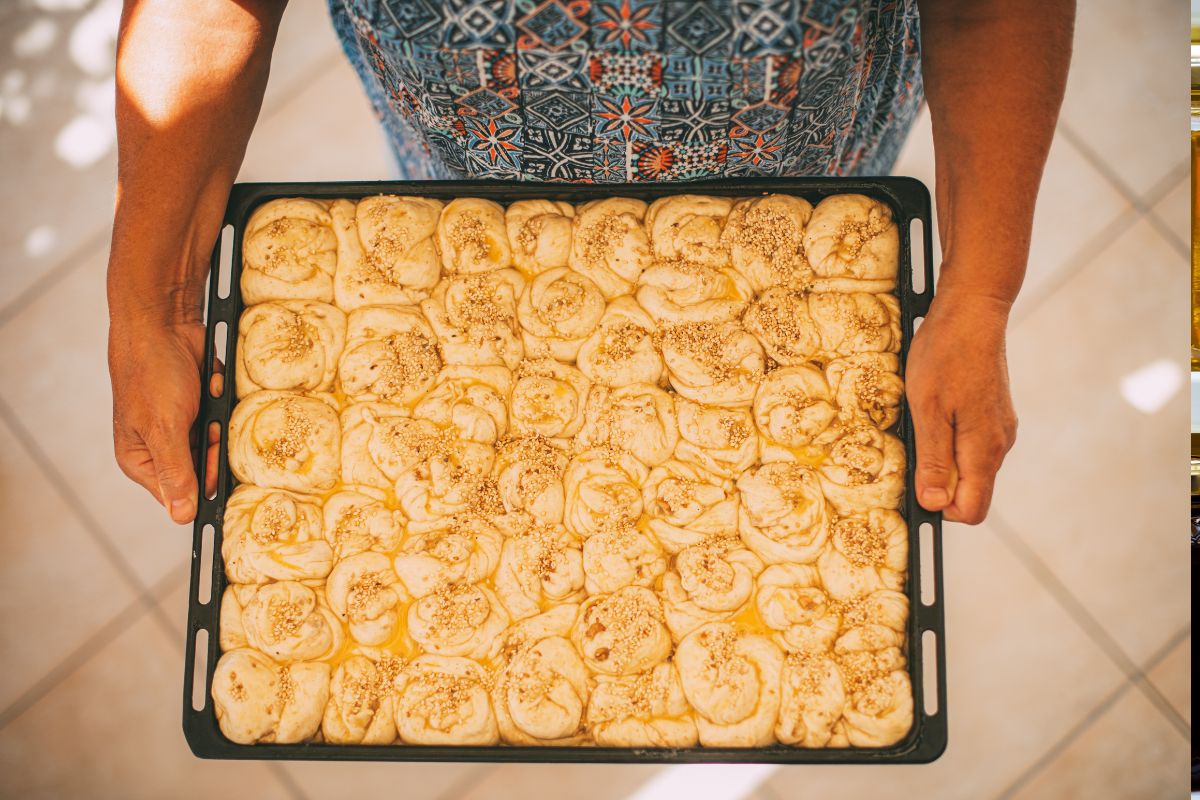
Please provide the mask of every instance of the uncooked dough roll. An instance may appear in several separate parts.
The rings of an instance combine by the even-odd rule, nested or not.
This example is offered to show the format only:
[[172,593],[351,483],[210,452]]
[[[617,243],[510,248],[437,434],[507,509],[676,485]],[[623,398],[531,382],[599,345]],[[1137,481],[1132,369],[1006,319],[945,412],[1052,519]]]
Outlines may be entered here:
[[407,600],[407,596],[393,569],[391,559],[381,553],[365,552],[340,560],[330,573],[325,590],[330,609],[344,622],[355,641],[368,646],[382,645],[394,638],[399,631],[401,603]]
[[223,654],[213,672],[212,695],[215,716],[223,734],[236,744],[255,744],[259,743],[292,744],[310,740],[317,733],[329,693],[329,665],[322,663],[293,663],[280,666],[253,649],[239,649]]
[[738,496],[732,485],[696,466],[675,460],[670,460],[651,470],[643,488],[643,509],[646,516],[644,524],[660,545],[669,553],[677,553],[685,548],[699,544],[709,537],[721,535],[736,535],[738,527]]
[[820,290],[887,292],[895,287],[899,256],[899,233],[890,208],[886,203],[858,194],[842,194],[825,197],[814,209],[805,231],[804,244],[808,260],[820,284]]
[[895,670],[887,674],[871,678],[863,688],[850,692],[844,711],[845,732],[850,745],[857,747],[885,747],[899,742],[912,727],[913,715],[913,698],[911,681],[907,672],[903,670]]
[[574,362],[582,344],[596,329],[606,308],[605,298],[592,280],[566,267],[556,267],[540,273],[527,284],[518,304],[518,314],[526,355],[530,358],[552,357],[564,362]]
[[739,200],[731,209],[723,234],[723,240],[729,248],[732,266],[744,276],[757,294],[774,287],[803,288],[811,278],[811,271],[804,253],[804,232],[813,211],[811,204],[802,198],[779,194]]
[[679,670],[685,695],[695,710],[700,743],[705,746],[724,747],[763,747],[774,743],[774,729],[781,700],[780,683],[784,655],[777,646],[766,636],[741,634],[731,624],[718,622],[705,625],[692,632],[677,646],[674,661]]
[[335,561],[367,551],[391,553],[399,547],[404,532],[405,518],[402,512],[388,507],[385,492],[372,487],[349,485],[327,498],[323,510],[323,533],[332,549]]
[[671,663],[660,663],[650,670],[633,676],[615,677],[601,676],[591,694],[587,710],[587,720],[597,745],[608,747],[694,747],[699,739],[693,714],[684,695],[677,668]]
[[587,538],[583,544],[583,565],[586,578],[585,585],[589,595],[607,594],[631,585],[651,587],[666,570],[666,556],[654,540],[631,525],[620,525],[605,528]]
[[518,367],[510,401],[510,424],[515,434],[539,434],[549,438],[564,439],[577,435],[584,422],[586,403],[591,385],[586,376],[576,368],[552,359],[523,360]]
[[330,209],[338,239],[338,261],[334,283],[334,295],[338,306],[347,311],[370,305],[414,304],[425,298],[436,284],[440,274],[440,261],[433,238],[442,205],[440,201],[428,198],[381,195],[362,199],[356,204],[346,200],[335,200]]
[[753,290],[741,275],[729,267],[718,269],[680,260],[655,263],[641,274],[636,300],[654,319],[666,324],[707,321],[726,322],[739,320],[754,294]]
[[578,540],[559,525],[528,524],[508,533],[504,540],[499,563],[494,580],[497,595],[513,619],[520,620],[536,615],[543,608],[578,602],[585,598],[583,556]]
[[321,728],[324,741],[333,744],[357,744],[378,745],[391,744],[396,740],[393,682],[402,665],[399,658],[385,657],[376,662],[363,655],[356,654],[349,657],[335,668],[329,689],[329,698],[325,707]]
[[762,561],[744,546],[735,534],[711,537],[684,549],[675,557],[673,569],[664,576],[662,591],[666,624],[677,642],[703,624],[730,619],[751,602],[755,591],[755,576],[763,570]]
[[338,367],[340,388],[350,399],[361,401],[381,400],[411,406],[432,387],[441,367],[438,343],[433,331],[416,306],[363,307],[351,312],[348,318],[346,346]]
[[577,208],[573,229],[573,240],[569,263],[574,270],[591,278],[609,300],[632,292],[642,271],[650,265],[652,258],[646,231],[642,224],[648,206],[643,201],[626,198],[607,198],[582,204]]
[[615,452],[607,448],[600,448],[582,452],[571,460],[564,477],[565,500],[564,511],[564,523],[569,531],[584,539],[599,531],[618,525],[635,523],[642,512],[642,487],[648,474],[647,468],[629,453],[622,451]]
[[506,632],[500,644],[500,664],[492,695],[501,737],[508,744],[566,746],[583,744],[587,740],[585,715],[590,689],[588,670],[566,637],[576,616],[577,606],[565,605],[519,622]]
[[344,484],[357,484],[390,491],[400,476],[423,461],[434,447],[438,437],[437,428],[429,420],[413,420],[405,407],[385,403],[352,403],[341,413],[341,479]]
[[560,524],[563,518],[565,500],[564,473],[570,459],[564,449],[542,436],[534,435],[506,440],[499,446],[495,468],[497,487],[506,512],[525,512],[539,525]]
[[774,631],[773,637],[786,650],[793,653],[816,654],[831,652],[841,625],[841,617],[828,595],[821,589],[818,571],[809,564],[778,564],[767,567],[758,578],[758,589],[755,600],[760,616],[766,625]]
[[481,665],[468,658],[423,654],[410,661],[397,676],[395,682],[395,721],[402,743],[423,745],[490,746],[499,743],[499,733],[488,693],[489,680]]
[[822,583],[830,595],[839,601],[847,601],[882,588],[899,591],[903,589],[908,558],[908,529],[903,517],[896,510],[872,509],[864,514],[840,518],[831,524],[830,546],[822,553],[817,563]]
[[264,203],[256,209],[248,221],[243,236],[243,260],[240,282],[242,302],[248,306],[272,300],[313,300],[329,303],[334,299],[333,278],[337,261],[337,242],[327,202],[300,198],[283,198]]
[[809,294],[808,298],[809,314],[819,334],[824,357],[826,359],[862,352],[899,352],[901,339],[898,298],[890,294],[850,293],[825,292]]
[[676,396],[675,401],[680,438],[675,454],[677,459],[698,466],[724,480],[735,479],[756,462],[759,454],[759,442],[752,415],[748,409],[707,406]]
[[816,560],[823,548],[828,536],[828,519],[820,483],[815,470],[792,462],[772,462],[746,473],[736,482],[742,496],[739,514],[739,531],[747,546],[769,564],[784,563],[808,563]]
[[493,592],[484,586],[476,584],[453,583],[440,585],[410,605],[407,617],[409,634],[426,652],[449,656],[461,656],[476,659],[485,658],[491,650],[494,640],[508,625],[510,618]]
[[428,300],[422,301],[420,307],[437,335],[443,363],[474,365],[498,364],[514,370],[524,355],[517,317],[518,300],[524,287],[524,279],[516,270],[504,269],[480,274],[449,276],[439,283]]
[[655,339],[657,330],[654,322],[632,297],[620,297],[609,304],[597,328],[579,349],[577,360],[578,368],[593,382],[610,387],[619,387],[635,383],[661,384],[665,376],[665,367]]
[[852,425],[843,430],[830,446],[828,459],[820,466],[820,482],[825,496],[838,514],[846,516],[865,512],[872,508],[897,509],[904,494],[906,458],[904,444],[894,435],[877,429],[869,425]]
[[422,597],[444,583],[475,583],[485,580],[493,574],[499,561],[503,538],[499,530],[487,520],[473,515],[463,515],[425,524],[413,524],[394,559],[394,569],[409,594],[415,597]]
[[661,602],[652,590],[638,586],[628,586],[610,595],[591,595],[580,607],[572,632],[572,640],[589,668],[594,672],[609,675],[630,675],[645,671],[664,661],[671,652],[671,637],[665,625]]
[[803,292],[777,287],[766,289],[749,307],[743,318],[743,327],[757,338],[769,356],[781,365],[795,365],[805,363],[823,355],[820,331],[809,310],[808,296]]
[[809,656],[793,653],[786,656],[781,680],[782,690],[781,705],[775,732],[779,741],[785,744],[809,748],[829,747],[835,725],[842,717],[846,699],[841,671],[833,659],[823,656]]
[[489,200],[477,198],[457,198],[443,207],[437,226],[437,242],[446,274],[472,274],[502,269],[511,265],[512,257],[505,225],[505,211],[499,204]]
[[602,386],[593,387],[587,401],[585,424],[576,439],[577,447],[584,449],[603,446],[625,449],[649,467],[661,464],[673,455],[679,436],[674,404],[670,395],[654,385],[642,383],[612,389]]
[[249,646],[280,662],[324,660],[338,651],[344,638],[343,628],[339,620],[312,588],[296,581],[283,581],[256,587],[230,587],[223,596],[221,627],[228,630],[229,638],[222,643],[236,644],[239,636],[244,637],[244,646]]
[[682,259],[701,265],[718,268],[730,265],[728,247],[722,241],[722,229],[734,202],[727,198],[685,194],[658,198],[647,208],[645,219],[645,225],[653,254],[660,260]]
[[448,365],[440,372],[433,387],[413,408],[413,417],[419,419],[428,419],[444,431],[448,429],[465,441],[493,444],[508,432],[508,400],[512,385],[512,373],[504,366],[476,366]]
[[812,444],[814,440],[827,430],[838,414],[830,389],[822,372],[815,367],[804,365],[779,368],[769,373],[759,386],[754,399],[753,408],[756,425],[766,439],[787,448],[800,448]]
[[227,579],[233,583],[258,584],[281,580],[310,580],[324,578],[332,567],[333,551],[322,535],[322,510],[317,498],[243,484],[234,489],[226,504],[221,550]]
[[755,391],[764,374],[765,366],[763,349],[755,338],[735,323],[700,322],[675,325],[662,331],[662,352],[671,385],[679,395],[699,403],[718,406],[750,406]]
[[896,423],[899,415],[899,406],[904,394],[904,384],[899,375],[899,360],[894,353],[858,353],[853,355],[833,359],[826,367],[826,377],[841,416],[848,419],[865,419],[876,427],[886,430]]
[[835,652],[843,654],[867,651],[875,653],[900,652],[906,640],[905,630],[909,612],[908,597],[900,592],[887,589],[878,589],[865,596],[837,604],[837,609],[841,615],[841,633],[834,643]]
[[228,434],[230,467],[239,481],[267,487],[312,493],[333,488],[337,481],[341,438],[336,401],[329,395],[302,396],[285,392],[259,391],[246,396],[234,408],[230,421]]
[[567,266],[571,250],[574,209],[569,203],[539,199],[514,201],[507,208],[505,214],[506,228],[515,266],[527,276],[533,276],[553,268]]
[[236,382],[238,398],[260,389],[297,391],[327,391],[332,389],[338,362],[345,342],[346,318],[344,313],[331,305],[310,301],[293,300],[262,303],[248,308],[243,312],[238,325]]

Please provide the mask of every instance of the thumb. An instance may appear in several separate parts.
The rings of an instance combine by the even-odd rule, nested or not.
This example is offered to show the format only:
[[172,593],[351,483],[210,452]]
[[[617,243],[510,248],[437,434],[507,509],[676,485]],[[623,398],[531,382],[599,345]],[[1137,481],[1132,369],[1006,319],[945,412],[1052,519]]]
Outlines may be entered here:
[[914,409],[912,417],[916,442],[917,457],[916,484],[917,499],[921,506],[931,511],[940,511],[949,505],[955,494],[958,476],[954,456],[954,429],[949,417],[937,409]]
[[160,499],[173,520],[180,525],[194,520],[196,510],[196,498],[198,490],[187,428],[176,425],[163,427],[158,435],[149,443],[158,484]]

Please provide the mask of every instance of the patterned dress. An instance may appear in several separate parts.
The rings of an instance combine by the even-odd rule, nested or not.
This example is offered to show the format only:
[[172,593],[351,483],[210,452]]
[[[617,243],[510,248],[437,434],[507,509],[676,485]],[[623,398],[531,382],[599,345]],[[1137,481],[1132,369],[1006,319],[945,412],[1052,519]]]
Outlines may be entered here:
[[329,0],[334,24],[390,139],[403,179],[495,178],[576,182],[671,181],[742,175],[887,175],[922,100],[916,0],[385,0]]

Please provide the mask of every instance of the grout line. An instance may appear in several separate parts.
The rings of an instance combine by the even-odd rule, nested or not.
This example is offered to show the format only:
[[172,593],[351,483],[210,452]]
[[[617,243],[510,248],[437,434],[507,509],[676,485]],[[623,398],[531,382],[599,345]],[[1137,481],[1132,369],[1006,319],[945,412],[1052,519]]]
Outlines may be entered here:
[[1060,121],[1058,128],[1064,139],[1132,205],[1139,211],[1146,212],[1172,188],[1182,177],[1179,173],[1189,170],[1190,166],[1186,160],[1169,169],[1144,195],[1140,195],[1112,170],[1108,161],[1097,151],[1065,121]]
[[276,777],[295,800],[308,800],[308,796],[303,790],[301,786],[286,768],[286,764],[278,761],[263,762],[268,771]]
[[757,789],[757,794],[761,800],[781,800],[779,795],[769,784],[769,780],[761,784]]
[[440,800],[457,800],[471,790],[481,784],[488,775],[497,768],[498,764],[483,764],[469,771],[460,779],[454,782],[451,787],[439,796]]
[[1191,626],[1190,622],[1166,641],[1141,667],[1142,680],[1137,684],[1147,698],[1185,738],[1191,739],[1191,725],[1162,693],[1150,678],[1149,673],[1154,669],[1169,655],[1171,651],[1191,634]]
[[0,306],[0,328],[7,324],[10,320],[72,273],[97,250],[105,245],[110,233],[110,226],[106,223],[103,228],[92,233],[50,269],[41,275],[31,284]]
[[1164,239],[1182,256],[1186,259],[1190,256],[1189,245],[1181,239],[1177,235],[1170,225],[1166,223],[1158,213],[1152,209],[1146,214],[1146,218],[1149,222]]

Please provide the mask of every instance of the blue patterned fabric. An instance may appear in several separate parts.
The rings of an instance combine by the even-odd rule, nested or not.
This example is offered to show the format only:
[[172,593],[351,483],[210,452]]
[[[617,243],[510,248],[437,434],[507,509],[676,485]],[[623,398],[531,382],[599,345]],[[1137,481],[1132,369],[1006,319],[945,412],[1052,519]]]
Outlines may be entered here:
[[501,178],[576,182],[671,181],[742,175],[887,175],[922,100],[916,0],[526,0],[330,0],[333,22],[390,139],[403,179]]

